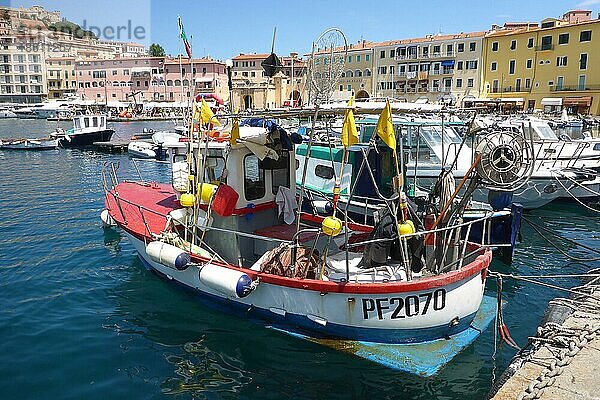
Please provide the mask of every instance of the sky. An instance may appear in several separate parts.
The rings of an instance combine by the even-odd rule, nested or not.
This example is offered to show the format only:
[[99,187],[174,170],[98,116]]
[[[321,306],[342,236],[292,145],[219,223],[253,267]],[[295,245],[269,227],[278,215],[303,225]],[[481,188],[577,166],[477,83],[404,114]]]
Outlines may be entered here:
[[305,54],[310,52],[312,42],[327,28],[336,27],[343,31],[349,43],[355,43],[360,40],[380,41],[411,38],[438,33],[445,34],[486,30],[494,23],[500,25],[508,21],[527,21],[538,22],[547,17],[559,17],[568,10],[581,8],[593,10],[593,17],[597,18],[600,11],[600,0],[423,0],[419,1],[389,0],[352,0],[340,1],[298,0],[294,2],[277,0],[216,0],[211,1],[171,0],[0,0],[0,4],[13,7],[39,5],[49,10],[59,10],[68,20],[96,29],[104,39],[116,38],[118,32],[120,41],[133,41],[145,44],[160,43],[168,54],[176,55],[183,52],[176,19],[181,16],[187,35],[191,40],[194,57],[210,56],[223,61],[240,53],[270,53],[274,28],[277,28],[275,51],[282,56],[294,52]]

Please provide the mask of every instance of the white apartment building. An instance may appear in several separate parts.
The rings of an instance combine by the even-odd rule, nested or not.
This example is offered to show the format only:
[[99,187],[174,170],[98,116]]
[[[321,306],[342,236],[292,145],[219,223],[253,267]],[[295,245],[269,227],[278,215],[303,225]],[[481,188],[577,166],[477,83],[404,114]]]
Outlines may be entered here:
[[7,35],[0,37],[0,102],[28,102],[26,103],[38,102],[47,97],[47,84],[46,79],[44,47],[38,42],[26,36],[15,35],[13,36]]
[[412,102],[442,103],[463,106],[479,96],[481,76],[481,62],[484,32],[473,32],[450,35],[430,35],[426,37],[382,42],[374,47],[374,92],[372,96],[397,98]]

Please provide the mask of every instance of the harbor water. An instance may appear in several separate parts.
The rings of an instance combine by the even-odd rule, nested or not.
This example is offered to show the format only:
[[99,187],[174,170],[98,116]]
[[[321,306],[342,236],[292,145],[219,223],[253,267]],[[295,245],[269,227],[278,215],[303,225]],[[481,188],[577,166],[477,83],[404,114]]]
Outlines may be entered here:
[[[0,399],[368,399],[483,399],[516,351],[508,346],[494,343],[494,327],[489,327],[475,343],[462,352],[436,376],[425,378],[395,371],[353,356],[294,338],[238,316],[230,316],[200,302],[191,294],[145,270],[131,245],[118,231],[101,227],[99,216],[104,207],[100,173],[104,162],[119,161],[121,178],[139,179],[129,155],[113,155],[77,150],[57,150],[30,152],[0,151],[0,338]],[[493,261],[492,270],[519,275],[550,275],[583,273],[600,265],[587,250],[549,238],[548,242],[525,222],[513,265],[509,266]],[[514,340],[522,347],[535,332],[550,299],[567,293],[521,281],[504,281],[505,321]],[[599,215],[571,202],[561,202],[525,214],[526,218],[560,235],[595,248],[600,248]],[[35,120],[0,120],[0,137],[41,137],[55,129],[58,123]],[[143,178],[169,181],[169,164],[155,162],[137,162]],[[158,130],[172,123],[112,123],[118,138],[124,139],[148,126]],[[565,287],[576,286],[580,279],[554,279],[546,282]],[[490,278],[487,290],[495,296],[495,282]],[[565,253],[579,260],[567,259]]]

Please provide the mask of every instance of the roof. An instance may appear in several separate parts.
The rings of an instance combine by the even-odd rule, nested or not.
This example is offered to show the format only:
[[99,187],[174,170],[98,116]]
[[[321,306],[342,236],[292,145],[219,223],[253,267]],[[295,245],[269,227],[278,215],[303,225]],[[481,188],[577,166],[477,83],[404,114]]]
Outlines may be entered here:
[[246,54],[240,53],[239,55],[234,57],[232,60],[258,60],[258,59],[262,60],[268,57],[269,57],[270,54],[263,54],[265,53],[257,54],[256,53],[250,54]]
[[[213,58],[207,57],[204,57],[200,58],[196,58],[192,59],[191,63],[211,63],[224,64],[224,62],[212,59]],[[165,58],[165,64],[179,64],[179,58]],[[190,64],[189,58],[188,60],[187,57],[184,61],[182,58],[182,63],[183,65]]]
[[[378,43],[364,40],[358,43],[352,43],[348,44],[347,48],[347,52],[351,52],[371,49]],[[327,50],[323,49],[323,50],[318,49],[315,51],[315,55],[323,54],[327,54],[332,50]],[[343,50],[343,46],[340,46],[333,49],[334,54]],[[309,53],[304,56],[310,57],[312,53]]]
[[375,45],[379,46],[397,45],[406,44],[413,44],[420,43],[441,41],[455,39],[464,39],[469,38],[484,37],[487,31],[479,31],[475,32],[463,33],[443,35],[439,34],[435,35],[431,35],[424,37],[405,39],[380,42]]
[[[555,26],[546,28],[542,28],[538,25],[534,27],[527,27],[515,29],[500,29],[495,31],[491,31],[486,34],[486,37],[495,37],[506,36],[524,33],[528,32],[543,31],[547,31],[555,29],[559,29],[569,27],[586,25],[596,23],[600,23],[600,19],[592,19],[594,20],[582,21],[580,22],[576,21],[571,22],[564,20],[557,20],[560,24]],[[543,20],[545,21],[549,19]]]

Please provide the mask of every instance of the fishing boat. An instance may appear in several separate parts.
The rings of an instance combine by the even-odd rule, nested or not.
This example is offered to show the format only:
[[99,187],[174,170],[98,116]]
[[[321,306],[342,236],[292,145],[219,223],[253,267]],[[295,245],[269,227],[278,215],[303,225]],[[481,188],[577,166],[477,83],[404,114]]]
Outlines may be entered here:
[[[332,216],[325,217],[302,212],[302,197],[295,198],[297,158],[286,130],[252,126],[240,126],[235,122],[217,134],[208,132],[202,123],[198,139],[193,136],[167,145],[172,169],[172,183],[119,181],[114,165],[105,166],[102,180],[105,191],[105,209],[100,217],[105,225],[118,227],[133,244],[144,265],[166,279],[178,283],[205,300],[261,319],[270,326],[295,336],[340,348],[391,367],[426,375],[434,373],[480,334],[494,316],[483,296],[488,267],[493,254],[484,234],[480,243],[462,239],[460,233],[479,222],[488,228],[492,213],[484,213],[478,221],[464,222],[459,206],[420,216],[399,195],[384,199],[376,225],[355,223]],[[422,362],[397,356],[420,352]],[[422,357],[434,348],[439,349],[440,358]]]
[[106,121],[106,115],[81,115],[73,118],[74,127],[66,131],[60,128],[50,134],[50,138],[59,139],[59,143],[61,147],[69,148],[90,146],[95,142],[106,142],[110,140],[115,130],[107,128]]
[[57,149],[59,146],[58,139],[0,139],[0,149],[17,150],[48,150]]

